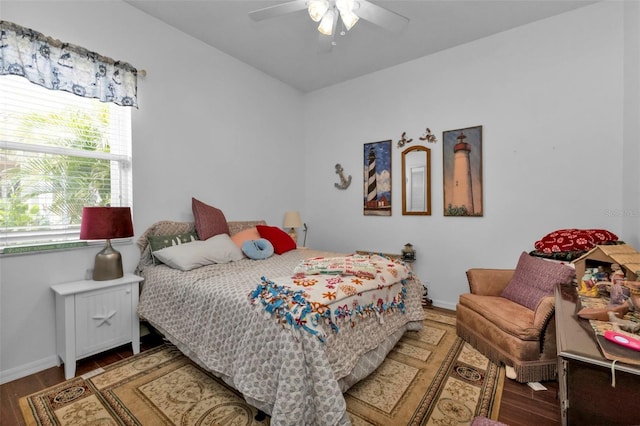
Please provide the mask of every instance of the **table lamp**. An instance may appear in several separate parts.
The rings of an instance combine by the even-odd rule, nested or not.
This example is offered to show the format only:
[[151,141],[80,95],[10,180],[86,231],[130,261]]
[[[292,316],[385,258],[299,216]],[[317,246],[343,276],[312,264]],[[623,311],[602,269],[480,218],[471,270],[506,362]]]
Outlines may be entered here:
[[85,240],[97,240],[106,239],[106,244],[104,249],[95,256],[95,262],[93,274],[93,280],[98,281],[105,281],[119,278],[123,276],[122,255],[112,247],[110,240],[116,238],[125,238],[134,236],[130,207],[83,207],[80,235],[80,239]]
[[293,239],[297,246],[297,233],[295,229],[302,226],[302,222],[298,211],[289,211],[285,213],[283,225],[284,228],[290,228],[288,232],[289,236]]

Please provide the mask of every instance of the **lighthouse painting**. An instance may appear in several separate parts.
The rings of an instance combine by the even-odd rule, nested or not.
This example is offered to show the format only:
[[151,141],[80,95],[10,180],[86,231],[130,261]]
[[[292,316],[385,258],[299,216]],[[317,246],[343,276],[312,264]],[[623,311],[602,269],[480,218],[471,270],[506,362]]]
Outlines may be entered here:
[[391,140],[364,144],[364,215],[385,216],[391,216]]
[[482,126],[465,128],[443,132],[443,150],[444,216],[483,216],[482,159]]

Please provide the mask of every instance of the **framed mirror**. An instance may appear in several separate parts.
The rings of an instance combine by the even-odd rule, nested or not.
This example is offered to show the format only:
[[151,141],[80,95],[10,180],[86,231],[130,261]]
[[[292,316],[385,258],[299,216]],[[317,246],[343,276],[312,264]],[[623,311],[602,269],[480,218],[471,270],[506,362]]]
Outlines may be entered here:
[[402,215],[431,215],[431,165],[430,167],[431,154],[430,149],[423,146],[413,146],[403,151],[401,155],[402,167]]

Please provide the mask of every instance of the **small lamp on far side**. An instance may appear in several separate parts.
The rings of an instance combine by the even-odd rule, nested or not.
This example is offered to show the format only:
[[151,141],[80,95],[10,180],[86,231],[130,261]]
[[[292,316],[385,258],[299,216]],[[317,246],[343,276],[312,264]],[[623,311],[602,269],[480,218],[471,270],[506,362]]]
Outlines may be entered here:
[[302,222],[298,211],[289,211],[285,213],[283,225],[284,228],[290,228],[288,232],[289,236],[297,243],[297,233],[295,229],[302,226]]
[[83,207],[80,235],[80,239],[85,240],[106,240],[105,248],[96,255],[93,276],[93,280],[98,281],[105,281],[120,278],[124,275],[123,270],[121,254],[112,247],[110,240],[116,238],[125,238],[134,236],[130,207]]

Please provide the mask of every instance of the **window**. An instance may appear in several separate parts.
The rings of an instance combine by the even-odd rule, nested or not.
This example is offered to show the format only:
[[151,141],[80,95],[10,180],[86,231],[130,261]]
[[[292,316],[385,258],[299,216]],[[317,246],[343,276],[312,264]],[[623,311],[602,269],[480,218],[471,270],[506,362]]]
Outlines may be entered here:
[[83,206],[132,206],[131,175],[131,108],[120,106],[110,102],[104,103],[95,99],[79,97],[67,92],[46,89],[21,77],[4,75],[0,77],[0,251],[8,246],[25,245],[30,246],[78,240]]

